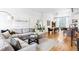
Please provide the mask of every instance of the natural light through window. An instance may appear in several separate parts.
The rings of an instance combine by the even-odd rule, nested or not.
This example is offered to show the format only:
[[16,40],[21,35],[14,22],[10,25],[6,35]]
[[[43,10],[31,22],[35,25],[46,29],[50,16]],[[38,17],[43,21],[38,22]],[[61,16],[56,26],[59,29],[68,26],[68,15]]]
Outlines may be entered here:
[[6,29],[10,27],[11,23],[11,16],[4,12],[0,12],[0,31],[2,29]]

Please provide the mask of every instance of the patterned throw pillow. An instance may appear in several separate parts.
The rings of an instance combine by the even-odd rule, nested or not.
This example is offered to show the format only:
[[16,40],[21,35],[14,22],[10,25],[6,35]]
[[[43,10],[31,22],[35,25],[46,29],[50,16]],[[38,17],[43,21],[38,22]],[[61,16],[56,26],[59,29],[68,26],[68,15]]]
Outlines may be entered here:
[[10,43],[15,50],[16,51],[22,48],[21,47],[21,46],[19,41],[14,39],[13,37],[10,41]]

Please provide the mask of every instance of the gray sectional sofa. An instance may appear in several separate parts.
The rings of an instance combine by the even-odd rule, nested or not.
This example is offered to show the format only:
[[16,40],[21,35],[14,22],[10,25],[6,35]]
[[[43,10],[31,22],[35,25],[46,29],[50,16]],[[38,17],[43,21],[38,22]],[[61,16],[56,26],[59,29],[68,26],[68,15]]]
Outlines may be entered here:
[[[16,34],[12,34],[11,36],[10,34],[9,31],[6,31],[6,32],[0,34],[0,40],[2,40],[3,42],[6,42],[6,44],[3,44],[3,47],[0,45],[0,51],[14,51],[15,50],[14,47],[11,44],[15,45],[14,43],[16,43],[16,40],[18,42],[19,41],[19,44],[17,46],[19,46],[20,45],[21,47],[19,47],[19,49],[17,51],[36,51],[37,50],[37,47],[38,46],[37,43],[35,43],[30,45],[28,44],[28,36],[32,34],[38,34],[40,38],[44,37],[44,35],[43,35],[44,32],[39,32],[39,31],[34,32],[34,29],[31,28],[24,28],[24,29],[10,29],[10,32],[16,32]],[[0,41],[0,43],[2,42]],[[11,40],[13,40],[11,41]],[[13,42],[15,42],[13,43]],[[7,45],[7,46],[6,46]]]
[[[18,38],[20,35],[20,37],[24,35],[25,36],[27,36],[27,34],[18,34],[10,35],[8,31],[7,31],[4,33],[0,34],[0,51],[15,51],[15,50],[11,44],[17,45],[17,47],[20,46],[16,44],[15,39],[17,41],[19,41],[21,48],[16,51],[36,51],[37,49],[37,44],[35,43],[31,45],[29,45],[26,41],[22,41],[24,40]],[[14,39],[14,41],[11,42],[11,39]],[[29,33],[28,32],[28,34],[29,34]]]

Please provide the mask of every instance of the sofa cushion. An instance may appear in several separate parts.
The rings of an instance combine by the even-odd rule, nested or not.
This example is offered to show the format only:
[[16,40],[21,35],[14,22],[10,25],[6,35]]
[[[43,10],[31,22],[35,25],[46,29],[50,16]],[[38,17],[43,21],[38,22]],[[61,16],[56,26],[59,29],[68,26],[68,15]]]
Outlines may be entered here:
[[22,34],[22,29],[13,29],[14,32],[18,34],[18,33],[21,34]]
[[0,38],[0,51],[14,51],[14,50],[10,44],[3,39]]
[[17,50],[21,49],[21,46],[19,41],[14,38],[13,37],[10,41],[10,43],[15,50]]
[[18,40],[22,48],[23,48],[29,45],[28,43],[18,38],[13,38],[16,40]]
[[29,28],[25,28],[24,30],[23,28],[23,33],[28,33],[29,32]]
[[9,32],[7,31],[1,34],[3,35],[5,39],[7,39],[11,36]]
[[35,43],[36,44],[28,45],[28,46],[23,48],[17,51],[37,51],[37,46],[39,46]]

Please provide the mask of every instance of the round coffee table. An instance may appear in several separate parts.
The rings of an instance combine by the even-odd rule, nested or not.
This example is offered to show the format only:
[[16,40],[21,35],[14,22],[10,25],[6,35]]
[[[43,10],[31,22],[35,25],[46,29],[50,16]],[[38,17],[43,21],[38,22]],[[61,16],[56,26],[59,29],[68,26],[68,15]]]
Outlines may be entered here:
[[32,44],[34,42],[38,44],[39,44],[39,40],[38,35],[34,34],[30,34],[32,35],[29,35],[28,44]]

